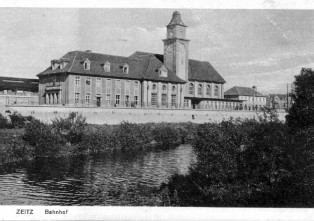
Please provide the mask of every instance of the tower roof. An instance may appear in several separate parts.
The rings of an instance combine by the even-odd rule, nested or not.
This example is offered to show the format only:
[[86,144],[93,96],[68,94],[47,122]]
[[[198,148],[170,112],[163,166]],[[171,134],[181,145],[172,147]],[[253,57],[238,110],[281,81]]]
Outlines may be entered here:
[[175,11],[172,16],[172,18],[170,22],[167,26],[167,27],[170,26],[175,25],[179,25],[187,27],[183,22],[181,18],[181,14],[177,11]]

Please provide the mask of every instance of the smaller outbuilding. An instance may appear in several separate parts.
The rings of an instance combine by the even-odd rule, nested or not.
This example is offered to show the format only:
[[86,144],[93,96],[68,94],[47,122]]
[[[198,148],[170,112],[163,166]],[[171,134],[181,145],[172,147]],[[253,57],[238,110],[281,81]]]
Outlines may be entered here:
[[227,90],[224,94],[224,98],[226,99],[237,100],[241,100],[242,102],[240,109],[247,110],[260,110],[261,108],[266,106],[266,104],[267,96],[264,95],[258,92],[257,93],[256,87],[253,86],[252,88],[248,87],[245,87],[235,86]]

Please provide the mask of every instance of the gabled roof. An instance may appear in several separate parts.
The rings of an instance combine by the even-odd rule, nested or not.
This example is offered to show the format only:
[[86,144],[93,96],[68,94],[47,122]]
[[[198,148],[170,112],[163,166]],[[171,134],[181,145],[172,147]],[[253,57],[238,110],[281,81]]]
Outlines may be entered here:
[[[253,88],[247,87],[243,87],[235,86],[231,88],[225,92],[224,93],[225,97],[226,95],[229,96],[227,95],[231,96],[233,95],[242,96],[254,96],[254,92]],[[255,94],[256,97],[265,97],[264,95],[256,91]]]
[[[201,61],[190,59],[189,58],[188,80],[191,81],[202,81],[209,82],[222,83],[226,83],[226,82],[222,77],[209,62],[205,61]],[[155,57],[162,63],[164,62],[164,56],[160,54],[153,54],[145,52],[140,52],[138,51],[129,57],[136,55],[140,58],[144,58],[148,56],[152,55]]]
[[[78,51],[71,51],[64,55],[61,59],[68,59],[69,62],[63,69],[57,68],[53,71],[50,67],[36,76],[40,77],[51,74],[71,73],[76,74],[98,76],[117,78],[123,78],[132,79],[157,81],[177,83],[185,83],[185,81],[181,79],[174,73],[168,69],[168,73],[167,77],[163,77],[159,76],[158,71],[163,65],[164,56],[160,54],[155,54],[137,51],[128,57],[109,55],[90,52]],[[189,67],[188,81],[201,81],[221,83],[225,83],[225,81],[209,62],[198,61],[189,59]],[[91,63],[90,69],[85,71],[83,64],[85,59],[88,59]],[[123,73],[122,67],[126,64],[129,66],[129,73],[127,74]],[[106,62],[110,62],[110,71],[106,72],[104,69],[104,65]]]

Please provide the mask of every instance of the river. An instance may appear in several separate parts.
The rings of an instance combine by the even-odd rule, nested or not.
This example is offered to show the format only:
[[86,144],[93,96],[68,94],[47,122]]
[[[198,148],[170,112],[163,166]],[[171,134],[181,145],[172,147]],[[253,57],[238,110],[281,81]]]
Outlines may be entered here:
[[0,168],[0,204],[3,205],[126,205],[130,206],[145,205],[157,205],[158,199],[156,192],[162,183],[168,181],[171,175],[176,174],[186,174],[191,163],[196,161],[196,157],[192,147],[188,145],[182,145],[176,148],[164,151],[154,152],[143,152],[134,154],[126,153],[115,155],[100,156],[95,158],[69,158],[40,161],[33,161],[14,167]]

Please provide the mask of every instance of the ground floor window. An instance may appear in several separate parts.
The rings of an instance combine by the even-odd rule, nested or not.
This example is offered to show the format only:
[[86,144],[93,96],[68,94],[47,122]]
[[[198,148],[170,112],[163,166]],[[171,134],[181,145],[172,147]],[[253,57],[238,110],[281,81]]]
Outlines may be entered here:
[[106,94],[106,103],[109,104],[110,104],[111,100],[111,94]]
[[156,106],[157,104],[157,94],[156,93],[152,93],[151,96],[151,105]]
[[116,100],[115,103],[117,107],[120,103],[120,95],[116,95]]
[[162,105],[164,108],[167,104],[167,94],[162,94],[161,101],[162,101]]
[[138,96],[134,96],[134,104],[137,105],[138,105]]
[[90,104],[90,93],[86,93],[85,100],[86,104]]
[[75,103],[78,104],[79,102],[80,93],[75,93]]
[[[171,105],[172,107],[176,107],[176,95],[171,95]],[[184,100],[184,102],[185,102],[189,100]]]
[[129,106],[129,95],[126,95],[125,98],[125,105],[128,106]]
[[189,100],[185,99],[184,100],[184,107],[188,107],[189,105]]

